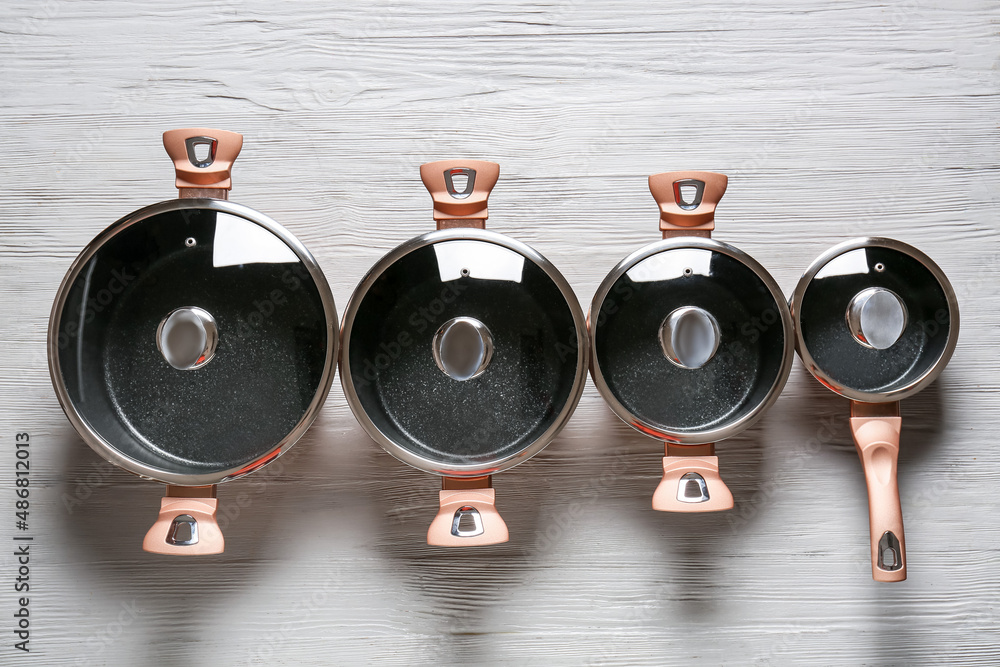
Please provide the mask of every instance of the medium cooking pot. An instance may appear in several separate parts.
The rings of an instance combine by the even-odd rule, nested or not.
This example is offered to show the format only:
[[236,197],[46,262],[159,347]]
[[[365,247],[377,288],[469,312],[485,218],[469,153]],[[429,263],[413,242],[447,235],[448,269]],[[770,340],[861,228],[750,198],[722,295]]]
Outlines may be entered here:
[[603,281],[593,299],[589,317],[593,380],[615,414],[642,434],[665,441],[664,475],[651,500],[655,510],[693,513],[733,508],[733,495],[720,477],[714,442],[746,430],[776,400],[790,373],[794,337],[789,312],[780,289],[766,270],[749,255],[730,245],[711,239],[716,206],[727,188],[727,176],[709,172],[687,171],[650,175],[649,188],[660,209],[660,227],[663,239],[639,249],[621,261]]
[[413,467],[443,477],[439,511],[428,530],[428,544],[444,546],[467,546],[499,543],[508,540],[508,529],[496,509],[491,474],[512,468],[543,449],[564,426],[579,401],[585,381],[588,349],[585,318],[568,283],[552,264],[527,245],[485,229],[488,195],[499,178],[499,165],[485,161],[453,160],[424,164],[419,173],[432,196],[437,230],[412,239],[387,254],[368,272],[350,299],[343,319],[341,379],[350,407],[369,435],[389,453]]
[[216,520],[216,485],[256,471],[292,446],[313,421],[330,388],[338,348],[337,317],[331,291],[314,258],[296,238],[271,219],[247,207],[227,201],[232,164],[242,147],[241,134],[195,127],[164,132],[163,143],[174,163],[180,198],[145,207],[117,221],[94,239],[73,262],[57,293],[49,324],[48,353],[51,378],[62,408],[83,439],[103,458],[144,478],[168,484],[157,521],[146,535],[142,548],[155,553],[192,555],[223,552],[224,540]]
[[868,491],[873,579],[890,582],[906,580],[906,562],[902,515],[897,483],[897,464],[901,423],[898,401],[914,394],[932,382],[943,370],[956,347],[960,320],[957,299],[948,278],[928,256],[908,244],[885,238],[860,238],[834,246],[814,261],[800,279],[791,298],[790,307],[796,330],[797,350],[806,368],[826,387],[851,400],[851,430],[865,473]]

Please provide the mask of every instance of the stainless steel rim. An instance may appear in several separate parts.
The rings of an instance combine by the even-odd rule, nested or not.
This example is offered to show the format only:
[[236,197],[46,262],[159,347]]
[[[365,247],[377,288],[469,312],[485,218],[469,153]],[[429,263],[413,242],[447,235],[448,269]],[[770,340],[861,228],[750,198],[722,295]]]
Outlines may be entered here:
[[[88,244],[72,264],[58,289],[49,320],[47,347],[50,377],[60,404],[68,419],[87,444],[106,460],[141,477],[174,485],[197,486],[220,483],[236,479],[270,464],[293,445],[311,425],[325,401],[330,389],[339,346],[336,325],[338,320],[332,293],[324,275],[312,255],[301,242],[274,220],[248,207],[224,200],[210,199],[177,199],[162,202],[142,208],[122,218],[107,228]],[[62,311],[69,291],[80,271],[105,243],[126,228],[158,214],[191,208],[208,209],[234,215],[261,226],[278,237],[292,249],[308,270],[321,295],[327,324],[327,348],[326,361],[319,388],[301,420],[269,453],[260,458],[266,462],[253,467],[242,466],[211,473],[189,474],[171,472],[152,467],[125,455],[94,431],[75,408],[63,383],[58,354],[58,335]]]
[[[342,342],[342,359],[340,365],[341,383],[349,405],[366,432],[386,451],[401,461],[421,470],[442,476],[467,477],[496,473],[516,466],[542,450],[555,437],[568,421],[580,400],[585,384],[588,350],[586,321],[577,299],[568,282],[550,262],[530,246],[495,232],[470,228],[459,228],[433,231],[414,238],[398,246],[387,254],[369,270],[352,295],[345,310],[341,332]],[[371,287],[387,268],[404,256],[420,248],[440,242],[451,240],[474,240],[492,243],[513,250],[538,265],[556,284],[571,310],[577,331],[577,371],[569,398],[549,427],[540,437],[519,451],[504,458],[475,464],[447,464],[417,455],[390,438],[377,427],[365,411],[354,388],[350,365],[350,339],[352,327],[360,304]]]
[[[637,250],[618,263],[600,285],[593,299],[590,312],[591,330],[590,334],[591,356],[591,375],[599,391],[616,415],[626,423],[647,436],[662,438],[681,444],[703,444],[716,442],[732,436],[748,428],[760,418],[764,411],[776,401],[789,376],[794,354],[794,337],[791,318],[782,291],[767,270],[749,255],[735,247],[717,240],[693,237],[678,237],[653,242]],[[781,318],[784,341],[781,364],[776,378],[762,401],[743,417],[715,428],[697,431],[688,430],[678,431],[670,430],[644,420],[627,409],[612,392],[604,379],[596,351],[596,317],[614,283],[636,264],[658,253],[683,248],[705,249],[727,255],[748,267],[764,282],[776,304]]]
[[[876,403],[898,401],[918,392],[936,379],[950,359],[957,344],[959,328],[959,312],[957,298],[950,282],[938,265],[928,256],[914,247],[894,239],[879,237],[862,237],[843,242],[829,249],[814,260],[802,275],[789,301],[789,306],[795,329],[796,349],[804,365],[814,377],[834,392],[853,400]],[[799,307],[807,288],[820,269],[836,257],[846,252],[866,247],[883,247],[901,252],[915,259],[928,269],[941,285],[948,303],[950,322],[948,339],[940,357],[923,375],[907,385],[890,391],[878,392],[865,392],[843,387],[833,389],[838,384],[819,368],[802,340]]]

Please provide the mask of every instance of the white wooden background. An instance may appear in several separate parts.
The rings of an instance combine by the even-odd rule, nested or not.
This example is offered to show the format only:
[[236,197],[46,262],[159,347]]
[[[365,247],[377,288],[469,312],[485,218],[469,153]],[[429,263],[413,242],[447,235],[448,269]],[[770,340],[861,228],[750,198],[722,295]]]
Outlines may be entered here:
[[[0,619],[0,665],[304,665],[365,664],[867,665],[1000,663],[1000,531],[996,490],[1000,477],[998,161],[998,2],[964,0],[669,2],[566,0],[503,2],[157,2],[17,0],[0,5],[0,306]],[[770,269],[787,294],[812,258],[836,242],[864,234],[892,235],[930,253],[954,282],[962,307],[962,338],[950,366],[933,387],[905,402],[900,476],[910,580],[894,586],[870,581],[865,485],[847,428],[848,404],[816,383],[797,362],[783,396],[757,426],[719,447],[724,476],[737,498],[734,511],[695,517],[651,511],[661,448],[616,420],[590,383],[568,429],[540,455],[496,480],[500,506],[513,535],[506,546],[451,551],[427,547],[423,536],[435,509],[437,480],[398,463],[372,443],[353,418],[338,382],[313,429],[275,468],[220,488],[221,503],[238,514],[226,528],[228,551],[218,558],[172,559],[144,554],[139,544],[157,509],[162,488],[101,464],[65,420],[49,383],[44,352],[46,321],[55,291],[72,258],[101,228],[142,205],[173,197],[171,166],[159,143],[162,129],[211,125],[246,134],[231,198],[275,217],[307,244],[325,268],[341,310],[365,270],[397,243],[431,228],[430,201],[417,176],[420,162],[458,156],[497,160],[503,173],[490,203],[490,227],[532,244],[562,269],[585,305],[608,270],[631,250],[656,238],[657,210],[645,186],[648,173],[709,168],[731,176],[715,235],[750,252]],[[31,655],[14,652],[12,628],[13,434],[29,430],[33,444]]]

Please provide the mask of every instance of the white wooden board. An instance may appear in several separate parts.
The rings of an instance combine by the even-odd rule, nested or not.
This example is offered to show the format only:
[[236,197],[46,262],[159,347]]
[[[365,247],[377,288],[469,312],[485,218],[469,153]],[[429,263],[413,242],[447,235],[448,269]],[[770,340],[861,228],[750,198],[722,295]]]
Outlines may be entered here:
[[[0,5],[0,306],[0,619],[0,665],[307,665],[362,664],[867,665],[1000,663],[1000,536],[996,490],[1000,477],[1000,291],[997,2],[954,0],[748,2],[469,2],[76,2],[49,0]],[[758,426],[718,447],[737,509],[716,515],[674,516],[653,512],[648,503],[660,473],[659,446],[617,421],[589,382],[580,407],[562,435],[540,455],[496,480],[499,504],[513,535],[507,545],[463,551],[429,548],[423,536],[436,504],[437,480],[401,465],[374,445],[354,420],[337,382],[314,428],[274,468],[219,489],[223,506],[240,510],[226,528],[227,553],[199,560],[158,558],[139,550],[162,488],[106,466],[78,437],[60,411],[45,368],[45,330],[52,298],[71,260],[96,233],[127,212],[172,195],[172,170],[159,142],[163,129],[195,125],[222,127],[246,134],[231,198],[273,216],[306,243],[324,267],[341,310],[363,272],[395,244],[431,228],[429,199],[417,176],[419,163],[458,155],[499,161],[502,177],[490,202],[490,227],[532,244],[563,270],[584,305],[616,261],[656,236],[656,208],[645,187],[647,174],[674,169],[711,169],[731,176],[715,235],[754,254],[789,293],[807,263],[832,244],[859,235],[886,235],[914,244],[936,259],[956,286],[962,309],[962,338],[949,368],[933,386],[905,403],[900,479],[909,561],[909,581],[883,586],[870,581],[865,486],[847,428],[847,402],[821,387],[797,363],[783,395]],[[31,654],[14,651],[14,433],[30,431],[32,442]]]

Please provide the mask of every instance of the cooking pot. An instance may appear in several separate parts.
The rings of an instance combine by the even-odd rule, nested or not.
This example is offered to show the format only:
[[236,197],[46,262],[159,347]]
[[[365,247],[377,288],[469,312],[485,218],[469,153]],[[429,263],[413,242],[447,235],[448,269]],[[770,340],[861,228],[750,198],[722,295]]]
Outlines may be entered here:
[[228,200],[232,165],[242,146],[241,134],[193,127],[164,132],[163,144],[174,163],[180,198],[153,204],[123,217],[99,234],[73,262],[57,293],[49,324],[48,353],[51,379],[63,410],[84,441],[105,459],[144,478],[167,484],[156,522],[144,538],[143,548],[154,553],[191,555],[223,552],[225,542],[216,520],[216,485],[255,472],[291,447],[312,423],[330,388],[338,348],[337,317],[331,291],[315,259],[296,238],[271,218]]
[[897,483],[897,464],[901,423],[899,401],[920,391],[941,373],[955,349],[960,328],[957,298],[945,274],[930,258],[916,248],[896,240],[870,237],[851,240],[833,247],[815,260],[801,277],[790,300],[798,352],[806,368],[827,388],[851,400],[850,429],[867,478],[873,579],[888,582],[906,580],[906,560],[901,507]]
[[659,207],[662,239],[640,248],[622,260],[602,282],[593,299],[589,316],[593,381],[616,415],[641,433],[664,441],[663,477],[652,498],[654,510],[692,513],[732,509],[733,495],[721,478],[714,443],[749,428],[776,399],[787,379],[793,355],[793,333],[789,312],[780,289],[765,268],[741,250],[711,238],[716,207],[729,182],[725,175],[698,171],[660,173],[649,177],[649,188]]
[[499,164],[469,160],[446,160],[421,165],[420,176],[432,196],[437,230],[413,238],[388,253],[365,276],[350,299],[343,319],[340,376],[349,404],[365,430],[384,450],[411,466],[442,477],[438,512],[427,533],[429,545],[462,546],[493,544],[508,540],[508,529],[496,508],[492,475],[515,466],[542,450],[565,425],[580,398],[585,380],[588,349],[585,319],[569,284],[550,262],[524,243],[485,229],[488,195],[499,178]]

